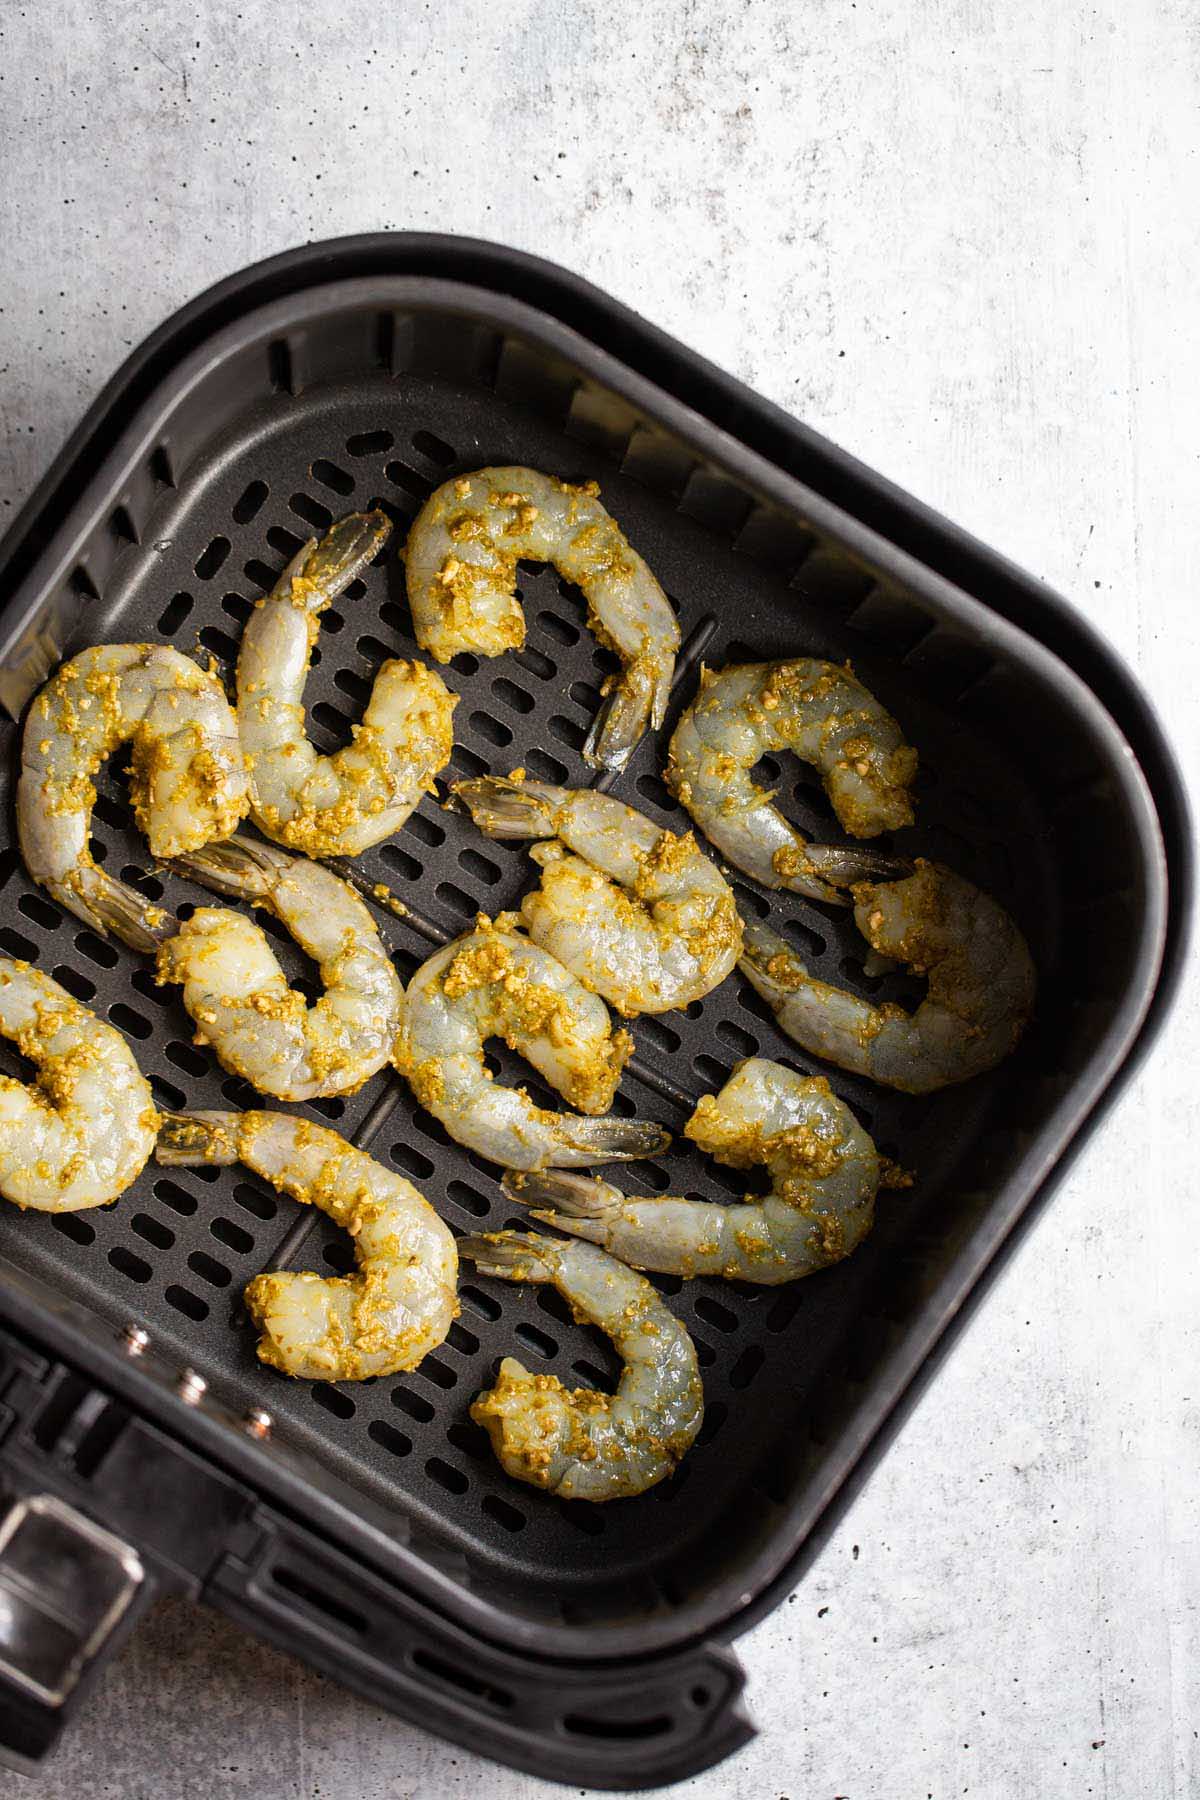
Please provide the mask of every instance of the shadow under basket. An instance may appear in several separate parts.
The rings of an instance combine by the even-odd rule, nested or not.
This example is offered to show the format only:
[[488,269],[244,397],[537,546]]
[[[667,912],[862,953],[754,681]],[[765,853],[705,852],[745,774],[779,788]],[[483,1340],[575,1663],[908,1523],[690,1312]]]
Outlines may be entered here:
[[[637,1052],[614,1107],[680,1128],[698,1099],[753,1053],[824,1075],[915,1186],[881,1196],[875,1230],[846,1264],[784,1289],[654,1278],[696,1340],[708,1405],[701,1437],[676,1477],[639,1499],[600,1507],[562,1502],[506,1479],[467,1409],[507,1352],[573,1386],[612,1383],[613,1349],[547,1289],[493,1283],[464,1267],[459,1321],[414,1373],[356,1384],[289,1382],[260,1366],[240,1292],[261,1268],[348,1269],[348,1239],[239,1169],[148,1169],[113,1208],[54,1218],[0,1207],[0,1471],[11,1503],[47,1494],[130,1549],[140,1572],[119,1620],[81,1650],[68,1691],[54,1699],[5,1655],[0,1730],[14,1759],[36,1760],[151,1591],[182,1585],[394,1711],[501,1761],[581,1786],[649,1787],[708,1767],[750,1735],[729,1642],[793,1584],[1082,1134],[1149,1038],[1177,967],[1189,869],[1179,789],[1155,724],[1128,683],[1129,722],[1085,674],[1095,647],[1062,604],[594,291],[544,264],[462,240],[393,236],[315,246],[236,276],[177,315],[134,356],[90,414],[4,544],[0,694],[14,718],[60,656],[95,641],[164,640],[232,671],[245,618],[297,547],[345,512],[378,505],[395,521],[392,544],[324,617],[305,700],[318,749],[345,743],[384,658],[417,654],[396,546],[424,498],[447,477],[490,463],[527,464],[601,486],[602,496],[677,606],[685,649],[665,730],[645,740],[612,791],[668,828],[689,826],[660,780],[669,733],[706,663],[802,654],[850,662],[920,750],[917,826],[883,847],[941,859],[1003,901],[1027,933],[1040,974],[1037,1020],[1017,1053],[994,1074],[932,1097],[904,1098],[804,1057],[737,974],[688,1010],[633,1023]],[[521,566],[527,646],[496,660],[460,656],[443,674],[459,696],[450,778],[508,770],[576,786],[590,779],[580,748],[614,662],[587,630],[581,597],[549,567]],[[176,989],[156,987],[150,964],[83,928],[28,881],[14,847],[0,864],[0,952],[36,963],[125,1032],[164,1107],[244,1107],[255,1098],[196,1044]],[[516,904],[536,873],[522,844],[493,843],[427,797],[401,832],[359,862],[421,916],[381,923],[405,980],[437,939]],[[414,1181],[456,1233],[527,1224],[487,1163],[459,1148],[386,1073],[353,1096],[293,1109],[341,1131]],[[735,883],[744,906],[776,925],[819,975],[865,994],[911,1002],[921,988],[906,977],[869,978],[849,914]],[[173,911],[198,892],[150,863],[116,764],[105,771],[95,814],[96,858]],[[615,1170],[618,1186],[729,1199],[746,1186],[679,1138],[664,1158]],[[798,825],[822,842],[838,835],[814,772],[788,758],[760,770]],[[526,1066],[500,1049],[497,1078],[538,1087]],[[1,763],[12,780],[19,728],[7,723]],[[293,978],[312,975],[285,939],[277,950]]]

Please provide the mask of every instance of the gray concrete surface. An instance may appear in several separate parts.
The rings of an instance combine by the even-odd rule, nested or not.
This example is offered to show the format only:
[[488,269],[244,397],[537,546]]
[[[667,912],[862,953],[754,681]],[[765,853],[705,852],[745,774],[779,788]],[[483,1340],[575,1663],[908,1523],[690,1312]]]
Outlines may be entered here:
[[[1016,8],[969,0],[666,0],[528,0],[290,6],[9,0],[0,14],[0,523],[11,517],[86,402],[137,338],[198,289],[236,266],[309,237],[376,227],[428,226],[494,236],[569,263],[1072,594],[1138,669],[1196,773],[1200,335],[1197,331],[1200,27],[1192,0],[1030,0]],[[1200,1794],[1196,1140],[1200,1013],[1194,984],[1155,1060],[1091,1149],[800,1592],[742,1642],[761,1738],[689,1793],[746,1800],[1159,1799]],[[551,1794],[436,1743],[178,1603],[144,1627],[53,1764],[31,1782],[0,1776],[0,1794],[40,1800],[172,1800],[226,1793],[276,1800]]]

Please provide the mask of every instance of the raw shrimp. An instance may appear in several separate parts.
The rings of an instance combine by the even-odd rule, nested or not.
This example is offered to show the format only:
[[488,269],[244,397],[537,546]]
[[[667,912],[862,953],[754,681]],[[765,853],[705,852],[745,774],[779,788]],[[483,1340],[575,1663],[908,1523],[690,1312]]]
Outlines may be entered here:
[[168,645],[128,644],[91,647],[61,666],[33,702],[24,728],[17,811],[20,845],[29,873],[64,906],[102,934],[111,930],[135,950],[152,951],[168,927],[163,911],[95,865],[89,846],[95,775],[104,760],[124,742],[132,746],[130,786],[134,815],[155,859],[166,859],[230,835],[250,804],[247,774],[235,717],[217,678]]
[[444,1339],[457,1312],[458,1261],[453,1236],[416,1188],[329,1129],[293,1116],[263,1111],[168,1114],[158,1140],[157,1161],[167,1165],[242,1163],[296,1201],[317,1206],[351,1235],[359,1270],[352,1277],[329,1278],[310,1272],[276,1271],[255,1276],[243,1291],[247,1308],[261,1332],[259,1359],[284,1373],[304,1379],[357,1380],[413,1368]]
[[418,1099],[459,1143],[498,1163],[515,1168],[579,1165],[649,1155],[669,1143],[669,1134],[652,1122],[608,1117],[583,1118],[540,1108],[522,1088],[509,1088],[493,1081],[484,1061],[484,1041],[496,1036],[523,1055],[570,1104],[589,1116],[606,1112],[633,1044],[627,1032],[612,1032],[607,1008],[553,957],[509,928],[508,916],[493,922],[479,914],[475,928],[430,956],[410,981],[394,1060]]
[[615,1394],[565,1387],[551,1374],[533,1374],[512,1358],[503,1358],[495,1386],[481,1394],[470,1407],[472,1418],[487,1429],[498,1461],[510,1476],[566,1498],[600,1502],[640,1494],[672,1474],[695,1439],[703,1418],[703,1393],[693,1341],[648,1281],[595,1246],[506,1231],[459,1240],[459,1255],[474,1261],[480,1273],[507,1280],[552,1284],[579,1317],[592,1322],[612,1338],[624,1365]]
[[521,557],[552,562],[562,576],[580,587],[587,603],[589,626],[602,644],[617,654],[624,666],[597,718],[583,752],[593,767],[622,768],[646,727],[662,725],[679,643],[676,617],[660,585],[599,500],[597,483],[574,486],[526,467],[490,467],[449,480],[427,499],[412,527],[406,552],[408,594],[418,643],[440,663],[465,650],[492,657],[524,644],[526,622],[516,593],[517,563]]
[[149,1086],[121,1032],[89,1011],[55,981],[23,962],[0,958],[0,1030],[38,1069],[33,1085],[0,1075],[0,1194],[21,1207],[51,1212],[74,1211],[104,1205],[116,1199],[137,1177],[153,1149],[158,1120]]
[[846,904],[837,890],[857,880],[894,873],[894,861],[848,846],[810,845],[750,777],[756,763],[767,754],[790,750],[820,770],[829,799],[843,828],[854,838],[869,838],[913,823],[910,789],[918,765],[915,751],[904,742],[899,726],[845,667],[808,658],[789,661],[741,665],[702,673],[700,690],[673,733],[666,772],[667,783],[711,842],[729,862],[770,889],[784,888],[816,899]]
[[524,898],[520,912],[531,937],[627,1017],[679,1008],[709,993],[732,971],[741,949],[742,927],[732,890],[689,833],[682,837],[659,828],[643,815],[605,794],[498,777],[455,783],[453,791],[468,807],[477,825],[491,837],[557,839],[536,846],[530,854],[544,867],[540,886]]
[[325,992],[312,1007],[290,986],[260,925],[225,907],[199,907],[158,950],[158,981],[182,983],[184,1004],[197,1026],[196,1041],[211,1045],[223,1066],[271,1096],[295,1102],[354,1091],[388,1062],[401,1016],[403,989],[370,912],[346,883],[318,864],[239,836],[176,860],[178,870],[221,893],[248,900],[271,911],[319,967]]
[[390,659],[380,667],[360,725],[353,728],[353,741],[332,755],[320,756],[306,737],[303,695],[321,613],[370,561],[390,534],[390,523],[381,511],[342,518],[323,539],[307,543],[284,571],[271,594],[259,601],[244,631],[237,669],[238,725],[251,766],[252,816],[266,836],[311,856],[354,855],[398,831],[450,756],[452,745],[451,717],[457,701],[436,673],[417,661]]
[[855,924],[874,951],[928,977],[928,993],[912,1015],[893,1003],[878,1006],[809,975],[796,953],[765,925],[747,922],[741,968],[775,1013],[783,1030],[806,1050],[891,1088],[919,1095],[970,1078],[994,1067],[1014,1048],[1030,1016],[1036,988],[1035,971],[1025,939],[1009,915],[991,898],[941,865],[918,859],[906,879],[883,883],[857,883],[853,888]]
[[702,1097],[685,1129],[685,1135],[720,1162],[741,1170],[765,1165],[772,1181],[768,1195],[728,1205],[677,1198],[629,1196],[600,1179],[553,1171],[506,1176],[505,1191],[533,1208],[535,1218],[600,1245],[634,1267],[687,1276],[708,1275],[772,1286],[800,1278],[849,1256],[870,1230],[881,1170],[873,1142],[822,1078],[806,1078],[777,1063],[755,1057],[742,1062],[719,1093]]

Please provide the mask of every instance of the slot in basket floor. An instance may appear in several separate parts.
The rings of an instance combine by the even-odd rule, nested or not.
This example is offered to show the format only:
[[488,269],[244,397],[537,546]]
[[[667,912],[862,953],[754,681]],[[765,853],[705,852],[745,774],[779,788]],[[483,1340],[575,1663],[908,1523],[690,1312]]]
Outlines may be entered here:
[[[887,1153],[918,1177],[914,1189],[881,1195],[875,1231],[850,1262],[782,1290],[655,1278],[697,1341],[708,1405],[702,1437],[677,1477],[639,1500],[601,1508],[559,1502],[506,1479],[467,1409],[506,1352],[573,1385],[609,1383],[616,1367],[607,1339],[574,1323],[553,1292],[486,1282],[464,1269],[461,1316],[444,1345],[412,1374],[357,1384],[290,1383],[258,1365],[240,1294],[247,1279],[274,1261],[299,1212],[243,1170],[163,1170],[152,1164],[114,1208],[53,1219],[0,1207],[0,1254],[48,1278],[114,1325],[139,1321],[232,1405],[269,1407],[281,1437],[312,1452],[359,1488],[465,1552],[475,1580],[526,1611],[571,1622],[655,1612],[687,1589],[689,1552],[720,1525],[752,1534],[794,1482],[798,1444],[820,1441],[822,1397],[884,1330],[899,1267],[912,1263],[922,1234],[943,1232],[946,1200],[980,1179],[974,1162],[1004,1084],[1022,1081],[1022,1054],[992,1076],[926,1099],[902,1098],[808,1059],[786,1040],[738,974],[688,1011],[634,1022],[639,1073],[628,1072],[615,1106],[681,1127],[697,1097],[718,1087],[741,1057],[759,1052],[826,1075]],[[158,638],[232,666],[251,605],[302,541],[348,510],[382,504],[397,526],[384,556],[325,616],[307,694],[311,735],[321,750],[344,742],[384,657],[416,654],[396,547],[423,497],[450,474],[490,462],[527,463],[577,479],[592,478],[679,608],[685,643],[707,629],[706,662],[800,654],[850,660],[920,749],[919,822],[898,847],[944,860],[1009,905],[1029,935],[1044,981],[1056,958],[1062,884],[1044,811],[1011,755],[973,726],[971,696],[992,667],[985,649],[929,635],[856,564],[823,541],[781,551],[750,507],[696,476],[673,499],[554,418],[498,395],[490,382],[408,372],[250,398],[244,418],[160,493],[149,528],[123,552],[73,642]],[[527,648],[494,661],[461,657],[443,674],[460,696],[451,777],[524,766],[532,775],[573,785],[589,779],[579,751],[612,661],[586,630],[581,597],[547,568],[522,567]],[[11,848],[1,868],[0,951],[38,963],[124,1031],[167,1107],[249,1105],[257,1099],[196,1045],[176,990],[156,988],[150,964],[82,928],[32,885]],[[537,873],[520,845],[493,844],[428,798],[397,837],[361,858],[363,869],[449,934],[515,903]],[[372,1154],[409,1174],[456,1231],[525,1224],[500,1191],[495,1169],[455,1146],[394,1076],[383,1074],[356,1096],[300,1109],[356,1138],[369,1131]],[[749,906],[773,917],[824,978],[910,1004],[921,987],[902,975],[867,981],[861,942],[847,913],[739,886]],[[98,857],[174,909],[204,896],[149,864],[116,768],[106,771],[95,818]],[[752,1185],[678,1141],[660,1161],[615,1170],[618,1186],[726,1199]],[[671,724],[696,687],[694,668],[677,686],[666,731],[646,742],[613,791],[667,826],[688,826],[659,779]],[[789,760],[759,769],[799,824],[820,841],[838,834],[813,772]],[[336,1273],[351,1266],[348,1241],[319,1215],[289,1265]],[[381,920],[405,979],[432,947],[410,922]],[[498,1076],[540,1089],[531,1069],[499,1049]],[[276,931],[283,965],[301,981],[313,973]],[[0,1045],[0,1068],[16,1074],[20,1059]]]

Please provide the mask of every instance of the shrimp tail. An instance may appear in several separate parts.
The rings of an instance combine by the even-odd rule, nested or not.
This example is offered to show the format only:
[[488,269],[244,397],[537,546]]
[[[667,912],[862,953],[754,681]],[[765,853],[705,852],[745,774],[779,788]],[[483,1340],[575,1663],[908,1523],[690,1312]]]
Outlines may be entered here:
[[338,521],[322,539],[307,541],[284,571],[275,592],[287,591],[291,602],[305,611],[318,612],[340,595],[372,560],[391,534],[391,521],[380,509],[362,514],[350,514]]
[[206,1111],[188,1112],[160,1112],[160,1124],[155,1150],[156,1161],[164,1166],[231,1165],[239,1159],[239,1131],[242,1115],[235,1112]]
[[173,859],[171,865],[181,875],[225,896],[254,901],[262,901],[268,898],[291,859],[279,850],[246,837],[239,835],[222,842],[209,844]]
[[91,868],[87,870],[87,882],[74,886],[69,902],[63,895],[64,903],[81,916],[86,912],[97,930],[104,935],[112,933],[130,948],[142,954],[154,954],[162,943],[178,930],[178,922],[132,889],[108,876],[101,869]]
[[456,1246],[460,1258],[473,1262],[479,1273],[507,1280],[543,1283],[553,1281],[559,1245],[553,1240],[522,1232],[504,1231],[467,1236],[459,1239]]
[[513,840],[554,837],[556,830],[556,812],[565,794],[563,790],[536,783],[519,782],[510,778],[487,777],[454,783],[451,791],[456,800],[468,810],[476,826],[488,837],[503,840]]
[[739,959],[739,966],[760,995],[770,1002],[780,1002],[809,976],[802,960],[784,939],[758,920],[746,920],[743,914],[744,929],[742,955]]
[[502,1180],[503,1191],[511,1198],[528,1207],[535,1218],[560,1230],[602,1245],[607,1243],[610,1219],[624,1203],[625,1196],[613,1185],[594,1177],[554,1170],[523,1173],[508,1172]]
[[619,772],[624,768],[647,727],[658,730],[664,721],[674,670],[674,657],[656,658],[642,655],[626,667],[595,716],[583,747],[583,758],[590,768]]
[[598,1161],[627,1161],[660,1154],[671,1144],[671,1135],[663,1126],[648,1120],[622,1119],[609,1116],[585,1118],[561,1113],[556,1124],[557,1146],[548,1164],[554,1168],[585,1166]]
[[[803,856],[813,873],[836,888],[849,888],[861,881],[890,881],[912,875],[914,865],[911,858],[898,857],[852,845],[820,845],[805,843]],[[838,904],[848,904],[841,894],[828,897]]]

